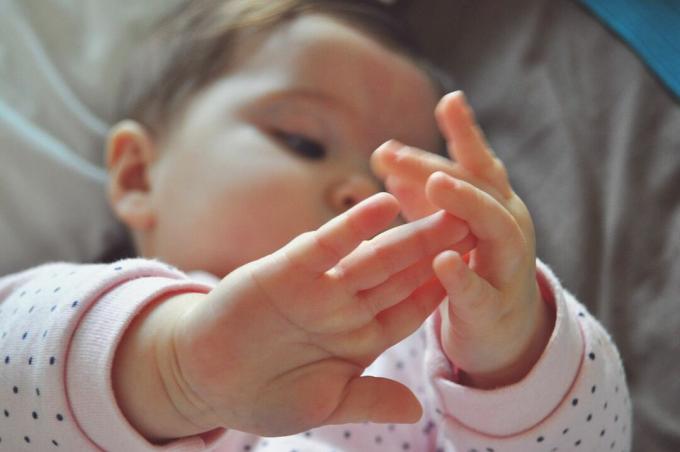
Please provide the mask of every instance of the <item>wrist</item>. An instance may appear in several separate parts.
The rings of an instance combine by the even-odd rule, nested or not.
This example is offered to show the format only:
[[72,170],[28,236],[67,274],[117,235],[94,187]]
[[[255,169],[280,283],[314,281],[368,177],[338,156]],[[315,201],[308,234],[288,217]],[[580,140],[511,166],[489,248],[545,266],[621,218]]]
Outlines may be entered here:
[[526,320],[514,335],[516,342],[508,341],[502,341],[511,347],[507,354],[512,359],[492,369],[481,371],[468,371],[462,368],[459,374],[459,382],[465,385],[482,389],[489,389],[506,386],[519,382],[529,373],[541,356],[547,345],[553,331],[555,316],[553,311],[543,299],[538,289],[528,313],[523,316]]
[[179,437],[201,433],[212,428],[194,424],[184,401],[182,383],[177,381],[179,376],[172,372],[175,368],[172,335],[174,327],[186,311],[206,295],[198,293],[169,294],[150,304],[131,323],[117,348],[112,371],[113,387],[119,407],[129,422],[139,433],[152,442],[158,443]]

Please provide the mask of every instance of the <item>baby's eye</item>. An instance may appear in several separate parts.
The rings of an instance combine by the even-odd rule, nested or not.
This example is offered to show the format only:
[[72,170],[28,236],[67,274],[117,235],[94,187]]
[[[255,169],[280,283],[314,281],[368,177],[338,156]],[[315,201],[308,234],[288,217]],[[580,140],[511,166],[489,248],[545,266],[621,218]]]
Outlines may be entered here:
[[274,132],[274,136],[287,147],[302,156],[309,159],[316,160],[323,159],[326,155],[326,149],[322,144],[299,134],[280,131]]

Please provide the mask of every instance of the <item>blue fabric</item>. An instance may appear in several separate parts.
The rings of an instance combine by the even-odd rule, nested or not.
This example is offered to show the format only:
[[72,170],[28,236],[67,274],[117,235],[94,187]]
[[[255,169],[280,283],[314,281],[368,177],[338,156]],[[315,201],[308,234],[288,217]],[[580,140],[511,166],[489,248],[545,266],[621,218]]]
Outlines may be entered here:
[[680,99],[680,0],[581,0],[581,2],[593,11],[603,22],[620,35],[672,92]]

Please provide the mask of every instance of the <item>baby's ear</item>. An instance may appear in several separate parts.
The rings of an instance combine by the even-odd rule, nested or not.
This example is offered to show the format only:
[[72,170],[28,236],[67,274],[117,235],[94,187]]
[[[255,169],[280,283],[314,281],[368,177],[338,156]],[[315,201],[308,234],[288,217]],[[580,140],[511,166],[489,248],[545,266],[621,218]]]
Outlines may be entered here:
[[117,124],[110,130],[107,143],[106,160],[109,175],[108,188],[108,195],[109,201],[116,216],[132,230],[141,231],[151,229],[155,221],[155,214],[152,201],[149,180],[149,171],[156,154],[154,143],[150,134],[144,126],[134,121],[126,120]]

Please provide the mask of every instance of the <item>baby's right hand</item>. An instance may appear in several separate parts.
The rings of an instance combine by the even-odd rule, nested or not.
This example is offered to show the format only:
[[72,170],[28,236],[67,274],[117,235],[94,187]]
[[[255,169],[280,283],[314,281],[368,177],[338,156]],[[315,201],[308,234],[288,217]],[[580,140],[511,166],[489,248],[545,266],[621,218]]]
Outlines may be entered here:
[[416,330],[445,297],[445,291],[432,272],[432,260],[435,255],[461,241],[470,231],[465,223],[442,211],[417,221],[395,227],[373,237],[393,223],[399,211],[398,200],[386,193],[380,193],[360,203],[315,231],[303,234],[275,253],[241,267],[230,274],[200,303],[196,303],[177,320],[170,345],[172,362],[163,378],[179,414],[194,424],[208,429],[222,426],[266,436],[293,434],[320,425],[367,421],[376,422],[416,422],[421,414],[420,404],[408,388],[397,382],[383,378],[361,376],[363,370],[384,351]]

